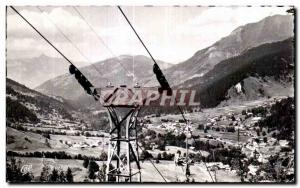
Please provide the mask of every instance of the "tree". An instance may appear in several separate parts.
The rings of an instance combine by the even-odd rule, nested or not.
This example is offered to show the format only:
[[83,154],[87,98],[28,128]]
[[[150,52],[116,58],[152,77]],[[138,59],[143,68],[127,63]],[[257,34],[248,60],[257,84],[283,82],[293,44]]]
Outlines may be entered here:
[[94,180],[96,177],[95,172],[99,171],[99,165],[94,161],[90,161],[89,166],[89,173],[88,177],[94,181]]
[[92,136],[91,135],[89,132],[85,132],[85,136],[88,137]]
[[99,168],[98,178],[100,182],[104,182],[106,177],[106,171],[107,165],[105,164],[104,163],[100,169]]
[[91,170],[90,168],[88,176],[90,180],[91,178],[94,182],[95,177],[96,178],[95,172],[92,168]]
[[144,150],[143,150],[140,157],[142,158],[140,159],[146,159],[154,157],[152,155],[152,153],[151,155],[148,151]]
[[246,115],[247,114],[246,110],[242,110],[242,115]]
[[93,161],[90,161],[89,165],[89,169],[93,169],[95,172],[99,171],[99,166],[96,162],[92,160]]
[[45,138],[45,143],[48,148],[51,148],[51,146],[49,142],[48,138]]
[[162,154],[163,159],[167,159],[167,154],[168,153],[164,152]]
[[[40,121],[37,117],[36,114],[29,109],[25,106],[21,104],[18,100],[12,100],[11,98],[7,97],[6,98],[6,115],[7,119],[8,119],[13,122],[29,122],[36,123]],[[10,89],[12,89],[11,87]]]
[[156,148],[162,151],[165,151],[166,143],[164,140],[159,140],[158,143],[158,148]]
[[66,177],[63,171],[61,171],[58,178],[58,182],[66,182]]
[[30,172],[26,172],[28,173],[23,174],[21,180],[21,182],[30,182],[33,178],[34,177],[32,173]]
[[53,182],[57,182],[59,179],[58,171],[57,171],[54,167],[50,176],[50,181]]
[[157,158],[158,159],[162,159],[161,154],[162,153],[158,153]]
[[66,174],[66,178],[67,182],[73,182],[73,175],[71,169],[68,167]]
[[6,166],[6,175],[7,181],[12,182],[30,182],[34,177],[31,172],[27,172],[25,173],[21,172],[21,168],[22,164],[20,160],[18,161],[15,160],[15,158],[11,158],[11,159],[10,163],[7,163]]
[[199,124],[198,127],[199,130],[203,130],[204,129],[204,125],[203,124]]
[[108,157],[106,152],[102,152],[100,155],[100,160],[102,161],[106,161]]
[[86,168],[88,167],[89,163],[89,159],[87,158],[85,158],[83,163],[83,167]]
[[257,136],[260,136],[260,130],[258,129],[256,129]]
[[50,167],[48,165],[44,165],[41,172],[40,177],[40,181],[43,182],[48,182],[49,180]]

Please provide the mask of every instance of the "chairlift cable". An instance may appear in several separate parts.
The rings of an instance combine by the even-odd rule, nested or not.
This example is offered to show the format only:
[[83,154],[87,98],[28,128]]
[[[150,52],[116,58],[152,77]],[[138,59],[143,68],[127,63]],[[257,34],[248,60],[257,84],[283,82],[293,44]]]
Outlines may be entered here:
[[[153,166],[155,169],[163,179],[166,183],[167,181],[160,171],[158,169],[150,158],[145,158],[150,161],[150,162]],[[144,152],[147,150],[144,150],[138,143],[137,146],[142,150],[140,151]]]
[[64,59],[72,65],[74,65],[66,56],[51,43],[48,39],[33,26],[27,19],[12,6],[9,7],[16,12],[26,23],[40,35],[45,41],[59,53]]
[[[74,47],[87,62],[92,65],[92,66],[100,75],[104,75],[92,62],[79,48],[77,45],[75,45],[73,41],[60,29],[57,25],[48,15],[44,14],[44,12],[38,5],[37,8],[41,13],[45,15],[45,16],[55,27],[70,44]],[[108,79],[104,77],[103,78],[108,82]]]
[[[15,12],[35,31],[52,47],[57,52],[69,63],[72,64],[70,65],[76,68],[75,66],[70,59],[67,58],[60,50],[45,37],[40,31],[25,18],[17,9],[12,6],[9,7]],[[93,95],[96,101],[96,98],[98,95],[93,94]],[[92,85],[91,83],[92,87],[95,87]],[[102,98],[101,95],[100,98]]]
[[75,7],[77,6],[72,6],[73,9],[80,17],[86,24],[89,28],[95,35],[97,38],[105,47],[110,53],[112,55],[116,58],[117,58],[117,61],[128,74],[133,76],[134,78],[134,74],[125,67],[121,62],[121,61],[120,57],[115,54],[111,49],[104,41],[100,36],[95,30],[93,27],[82,14],[78,8]]
[[[203,162],[209,174],[212,181],[213,182],[215,182],[211,174],[205,161],[203,159]],[[203,156],[201,151],[199,148],[199,152],[201,156],[202,158]],[[194,137],[192,137],[195,143],[196,143],[196,141]]]
[[155,60],[146,46],[138,34],[135,29],[132,25],[131,23],[123,11],[120,6],[117,6],[120,11],[126,20],[127,22],[130,26],[141,43],[147,52],[150,56],[154,63],[157,64],[156,60]]

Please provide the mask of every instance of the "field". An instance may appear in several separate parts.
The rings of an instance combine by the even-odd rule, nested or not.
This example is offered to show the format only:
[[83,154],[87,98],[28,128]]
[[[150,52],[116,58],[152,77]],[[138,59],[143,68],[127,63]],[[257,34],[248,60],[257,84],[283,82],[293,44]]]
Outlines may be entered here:
[[[88,170],[83,167],[83,160],[70,160],[58,159],[36,158],[31,158],[23,157],[16,159],[21,159],[23,165],[33,165],[30,167],[34,176],[36,181],[38,181],[43,165],[46,164],[53,168],[60,169],[66,171],[68,167],[70,167],[74,176],[74,182],[83,182],[85,178],[88,174]],[[183,167],[175,166],[174,161],[161,161],[155,165],[157,168],[165,178],[167,182],[172,182],[181,181],[185,179],[184,171]],[[143,182],[165,182],[149,161],[145,161],[141,163],[141,169]],[[191,171],[191,180],[193,179],[197,182],[210,182],[212,181],[204,163],[192,165],[190,169]],[[217,170],[216,175],[218,182],[239,182],[240,180],[235,171]],[[100,167],[107,162],[97,161],[97,162]],[[215,175],[212,171],[210,175]]]

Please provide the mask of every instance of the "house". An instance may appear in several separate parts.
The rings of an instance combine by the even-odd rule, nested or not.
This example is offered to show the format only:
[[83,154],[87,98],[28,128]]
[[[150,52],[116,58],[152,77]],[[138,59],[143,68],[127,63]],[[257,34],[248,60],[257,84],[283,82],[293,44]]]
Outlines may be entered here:
[[230,171],[230,167],[229,165],[225,165],[221,162],[210,162],[212,163],[207,163],[207,165],[208,169],[213,170],[213,169],[218,170],[227,170],[229,169]]
[[248,167],[249,171],[248,174],[253,175],[253,176],[257,174],[256,173],[259,168],[259,166],[249,165]]
[[77,148],[81,147],[81,145],[77,143],[73,144],[71,147]]
[[206,123],[206,126],[211,127],[212,125],[212,123]]
[[253,113],[251,112],[247,112],[246,115],[248,117],[252,117],[253,115]]
[[262,154],[259,154],[258,161],[258,162],[265,163],[269,162],[270,161],[266,158],[268,157],[266,157]]
[[272,138],[268,138],[267,143],[271,146],[273,146],[277,144],[277,139],[270,137]]
[[261,142],[260,144],[259,142],[259,147],[266,147],[267,145],[267,143]]
[[290,143],[286,140],[279,140],[279,144],[281,148],[289,147],[288,143],[289,144]]
[[263,118],[261,117],[254,117],[251,119],[251,123],[255,123],[261,120]]

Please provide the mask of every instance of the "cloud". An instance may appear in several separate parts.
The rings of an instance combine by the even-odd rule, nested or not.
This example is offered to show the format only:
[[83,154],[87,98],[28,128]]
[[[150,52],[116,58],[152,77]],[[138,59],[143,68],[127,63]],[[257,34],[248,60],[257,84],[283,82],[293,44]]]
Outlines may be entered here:
[[268,16],[271,16],[277,14],[286,14],[286,8],[284,7],[229,7],[220,7],[216,8],[212,8],[205,10],[202,14],[195,17],[189,20],[183,25],[178,29],[178,35],[193,38],[196,42],[198,50],[199,49],[206,47],[212,44],[221,38],[226,36],[230,34],[233,30],[242,25],[259,21]]
[[[287,7],[219,7],[215,8],[199,7],[124,7],[123,9],[145,43],[156,58],[169,62],[176,63],[180,62],[192,56],[195,52],[212,44],[221,38],[227,35],[239,26],[249,23],[258,21],[267,16],[278,14],[285,14]],[[74,61],[93,61],[97,61],[117,55],[128,54],[135,54],[148,55],[116,7],[78,7],[81,13],[97,33],[113,52],[113,54],[102,44],[77,13],[70,7],[41,7],[44,12],[42,15],[36,7],[17,7],[21,14],[23,15],[34,25],[68,57]],[[8,37],[7,44],[9,51],[9,57],[20,58],[24,56],[35,56],[42,53],[51,56],[59,57],[60,56],[31,29],[18,15],[14,14],[11,10],[7,18],[8,26]],[[51,22],[49,18],[60,28],[76,46],[75,48],[68,42]],[[82,56],[76,47],[86,56],[88,60]]]

